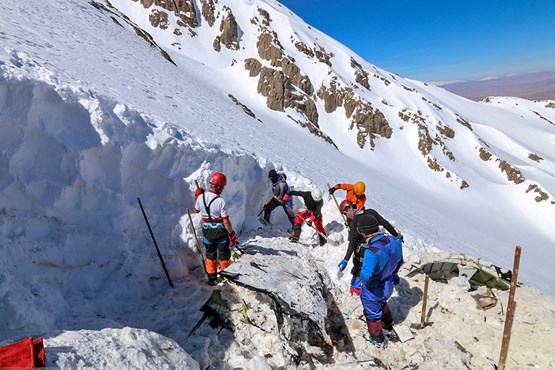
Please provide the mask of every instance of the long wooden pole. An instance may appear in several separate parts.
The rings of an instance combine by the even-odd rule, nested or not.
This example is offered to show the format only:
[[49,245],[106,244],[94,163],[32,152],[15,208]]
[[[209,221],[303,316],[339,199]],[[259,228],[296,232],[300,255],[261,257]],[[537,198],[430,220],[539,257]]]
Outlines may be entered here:
[[425,281],[423,299],[422,309],[421,316],[421,328],[424,328],[426,325],[426,314],[427,300],[428,294],[429,276],[427,273],[425,276]]
[[500,354],[497,370],[503,370],[505,367],[510,339],[514,312],[514,300],[518,276],[519,267],[521,251],[521,246],[516,246],[514,259],[513,272],[511,280],[510,290],[505,323]]
[[170,286],[174,289],[174,286],[171,280],[159,248],[156,241],[152,230],[145,212],[140,199],[139,196],[137,199],[139,204],[146,223],[152,239],[157,251],[160,260],[168,281]]
[[193,232],[194,237],[196,242],[197,251],[202,261],[203,265],[204,265],[204,260],[202,252],[200,247],[200,243],[197,236],[195,228],[193,222],[191,214],[188,208],[186,210],[188,214],[190,222]]
[[[339,210],[343,220],[345,224],[346,226],[347,224],[347,219],[345,215],[341,212],[339,203],[338,202],[334,194],[331,194],[332,197],[338,209]],[[328,189],[332,188],[331,187],[329,183],[327,183]]]

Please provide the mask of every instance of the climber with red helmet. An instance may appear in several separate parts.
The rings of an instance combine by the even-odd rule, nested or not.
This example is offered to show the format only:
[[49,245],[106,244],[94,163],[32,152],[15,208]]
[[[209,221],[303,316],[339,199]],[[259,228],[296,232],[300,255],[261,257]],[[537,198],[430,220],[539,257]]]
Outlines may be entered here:
[[331,195],[337,190],[343,190],[347,191],[345,200],[348,200],[355,204],[356,208],[362,209],[364,206],[366,201],[365,190],[365,186],[364,182],[359,181],[354,184],[337,184],[332,187],[328,190]]
[[294,220],[294,224],[292,234],[289,239],[293,242],[297,242],[301,233],[303,223],[306,221],[308,223],[312,223],[319,234],[319,242],[320,246],[325,245],[327,241],[325,237],[325,231],[323,227],[322,215],[321,211],[323,206],[322,192],[317,188],[315,188],[310,191],[299,191],[291,190],[289,194],[292,196],[299,196],[303,198],[304,202],[304,207],[300,207]]
[[220,196],[227,184],[227,180],[224,174],[220,172],[214,172],[210,178],[210,189],[206,192],[200,186],[195,193],[195,205],[194,209],[196,213],[201,213],[203,221],[203,241],[206,251],[205,267],[208,277],[208,284],[215,285],[217,280],[218,260],[220,271],[228,267],[231,262],[231,252],[230,247],[234,247],[237,243],[237,236],[233,229],[229,216],[225,201]]
[[347,266],[349,259],[353,258],[352,262],[353,266],[351,270],[352,277],[350,290],[351,294],[360,295],[361,282],[360,281],[360,274],[364,257],[364,249],[359,246],[365,242],[364,238],[359,232],[359,223],[363,215],[369,215],[373,217],[377,220],[378,225],[383,227],[394,237],[403,239],[401,234],[392,226],[390,222],[373,209],[358,209],[352,201],[344,200],[339,207],[340,211],[351,221],[349,231],[348,238],[349,244],[343,260],[339,262],[338,267],[339,271],[343,271]]

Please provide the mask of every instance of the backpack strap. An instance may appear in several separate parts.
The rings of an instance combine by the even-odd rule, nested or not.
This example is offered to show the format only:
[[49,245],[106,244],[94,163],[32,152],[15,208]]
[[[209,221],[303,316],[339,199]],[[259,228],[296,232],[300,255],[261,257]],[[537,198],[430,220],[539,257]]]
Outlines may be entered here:
[[213,202],[220,197],[217,194],[207,205],[205,197],[205,193],[203,191],[203,203],[207,212],[210,222],[213,222],[210,211],[210,207]]

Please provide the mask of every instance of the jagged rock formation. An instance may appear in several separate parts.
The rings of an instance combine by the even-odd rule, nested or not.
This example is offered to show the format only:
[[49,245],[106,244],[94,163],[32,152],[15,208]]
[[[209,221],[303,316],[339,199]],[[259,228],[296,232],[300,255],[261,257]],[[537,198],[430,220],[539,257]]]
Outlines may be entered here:
[[328,86],[322,85],[316,95],[323,100],[326,113],[332,113],[339,107],[344,107],[346,118],[351,119],[351,123],[349,129],[357,128],[357,143],[360,148],[364,148],[368,140],[372,149],[375,147],[375,139],[378,135],[385,138],[390,138],[392,134],[392,130],[384,115],[378,109],[374,109],[370,103],[363,100],[354,93],[353,89],[345,86],[340,86],[335,76]]
[[[428,84],[419,84],[378,68],[326,42],[321,42],[318,34],[309,27],[292,22],[289,34],[275,25],[282,25],[283,18],[292,15],[262,4],[249,4],[251,14],[247,22],[235,12],[244,11],[240,4],[234,4],[226,0],[127,0],[141,5],[148,19],[148,25],[154,29],[171,32],[174,38],[168,46],[178,51],[187,51],[192,46],[206,48],[211,46],[191,43],[199,33],[202,40],[213,39],[211,47],[217,67],[226,66],[242,69],[248,77],[255,79],[256,93],[264,97],[266,107],[299,125],[337,148],[332,137],[321,129],[322,124],[356,132],[356,143],[361,150],[376,150],[378,139],[395,139],[395,135],[403,135],[403,129],[408,134],[416,129],[418,142],[415,146],[424,158],[424,163],[430,171],[441,173],[451,182],[459,182],[462,190],[470,185],[459,176],[457,166],[450,164],[457,162],[458,152],[450,142],[458,139],[456,123],[473,132],[473,125],[464,115],[443,104],[437,97],[427,92]],[[474,133],[479,157],[484,161],[495,160],[508,181],[518,185],[527,180],[517,164],[495,156],[495,152],[487,149],[479,135]],[[537,102],[537,109],[528,112],[550,125],[555,125],[555,121],[543,109],[555,109],[553,102]],[[133,25],[136,32],[162,53],[170,61],[169,56],[144,29]],[[340,112],[345,119],[331,122],[328,116],[322,122],[322,116],[335,113]],[[526,191],[537,193],[539,198],[545,198],[539,191],[549,194],[537,186]],[[497,97],[487,97],[482,104],[499,104]],[[531,153],[527,159],[538,164],[543,158]],[[411,100],[414,104],[397,101],[396,96]],[[251,115],[252,110],[237,102],[247,114]],[[210,59],[201,61],[210,64]],[[403,122],[413,124],[406,127]]]
[[214,49],[220,52],[222,43],[226,47],[231,50],[238,50],[240,47],[238,36],[239,31],[237,23],[231,9],[227,7],[224,7],[225,18],[223,18],[220,24],[220,30],[221,34],[217,36],[214,42]]

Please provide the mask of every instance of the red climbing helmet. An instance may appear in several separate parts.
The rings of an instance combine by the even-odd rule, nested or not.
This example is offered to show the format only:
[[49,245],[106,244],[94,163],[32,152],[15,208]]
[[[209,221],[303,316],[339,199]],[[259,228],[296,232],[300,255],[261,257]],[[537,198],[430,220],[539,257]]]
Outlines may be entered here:
[[339,207],[339,209],[341,213],[345,213],[348,209],[349,208],[353,205],[353,202],[352,202],[348,200],[343,200],[345,201],[342,201]]
[[219,172],[214,172],[210,178],[210,184],[218,186],[224,187],[227,185],[227,181],[226,177],[223,173]]

